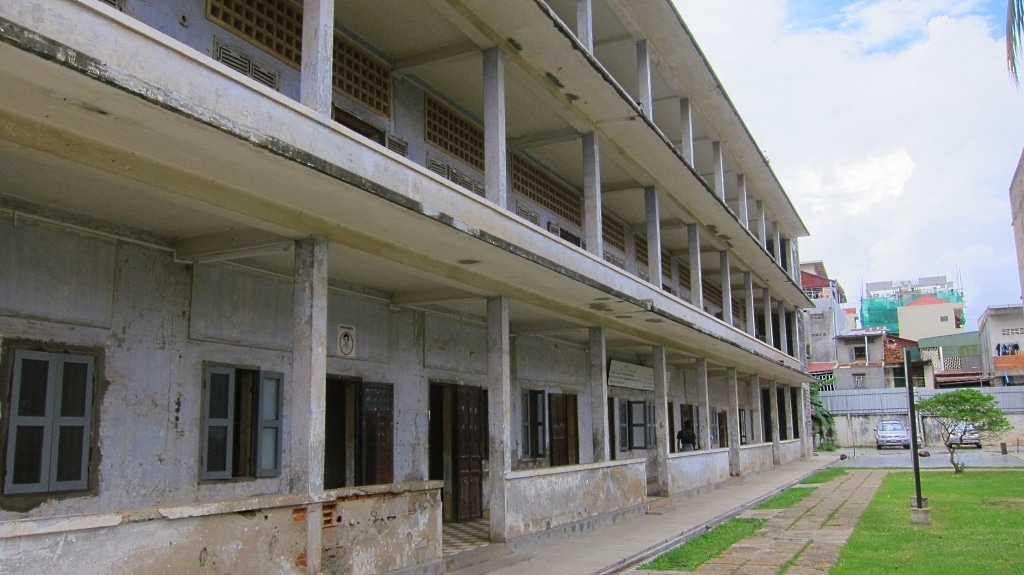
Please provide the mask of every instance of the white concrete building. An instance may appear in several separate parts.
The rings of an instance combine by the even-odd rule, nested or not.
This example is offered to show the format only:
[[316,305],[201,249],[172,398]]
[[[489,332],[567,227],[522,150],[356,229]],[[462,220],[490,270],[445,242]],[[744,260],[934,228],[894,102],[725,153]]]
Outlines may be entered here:
[[[28,0],[0,3],[0,207],[0,444],[3,448],[0,541],[3,569],[21,573],[365,573],[442,571],[445,524],[485,520],[491,541],[516,546],[644,513],[650,496],[677,498],[810,455],[797,311],[812,305],[799,286],[797,241],[807,229],[670,1],[486,0],[167,0]],[[701,450],[676,454],[674,433],[688,421],[696,426]]]
[[1024,306],[1020,305],[989,306],[982,314],[978,321],[983,373],[992,385],[1024,385]]

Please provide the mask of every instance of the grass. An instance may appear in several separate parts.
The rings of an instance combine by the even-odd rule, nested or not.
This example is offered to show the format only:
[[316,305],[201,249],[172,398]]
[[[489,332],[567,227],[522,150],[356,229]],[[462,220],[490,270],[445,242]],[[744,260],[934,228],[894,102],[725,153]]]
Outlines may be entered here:
[[914,525],[909,522],[910,497],[914,494],[913,476],[909,473],[892,473],[888,475],[856,526],[855,531],[842,550],[838,561],[831,571],[832,575],[856,574],[861,575],[903,573],[947,575],[1020,573],[1024,572],[1021,562],[1024,551],[1021,535],[1024,530],[1024,474],[1019,471],[977,471],[956,475],[949,473],[927,473],[922,479],[922,494],[930,500],[932,526]]
[[766,521],[762,519],[749,519],[733,518],[721,524],[709,531],[695,538],[660,555],[651,561],[640,566],[640,569],[650,570],[667,571],[693,570],[712,558],[720,554],[737,542],[751,535],[763,526]]
[[826,483],[834,479],[847,473],[846,469],[838,467],[826,467],[814,473],[800,482],[803,484],[819,484]]
[[813,492],[813,488],[805,487],[792,487],[781,492],[757,505],[754,509],[762,510],[777,509],[784,509],[790,507],[805,498]]

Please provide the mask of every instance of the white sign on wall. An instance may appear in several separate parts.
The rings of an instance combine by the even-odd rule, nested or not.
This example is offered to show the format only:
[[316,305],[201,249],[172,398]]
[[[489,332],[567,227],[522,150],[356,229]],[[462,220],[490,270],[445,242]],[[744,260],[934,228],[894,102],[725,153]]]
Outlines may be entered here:
[[654,390],[654,368],[619,361],[611,359],[608,371],[608,385],[612,386],[636,389],[650,391]]
[[356,329],[352,326],[338,325],[338,352],[343,357],[354,357],[356,349]]

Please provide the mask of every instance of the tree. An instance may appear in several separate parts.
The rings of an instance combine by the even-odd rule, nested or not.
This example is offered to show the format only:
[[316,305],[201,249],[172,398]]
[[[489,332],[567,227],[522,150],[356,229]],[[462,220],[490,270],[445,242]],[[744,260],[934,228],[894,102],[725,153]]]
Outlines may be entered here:
[[[820,393],[821,389],[825,384],[834,382],[834,377],[823,381],[812,382],[810,385],[810,396],[812,425],[815,432],[821,433],[822,437],[822,445],[834,446],[835,434],[835,424],[834,417],[825,407],[820,398]],[[831,446],[828,450],[835,450]]]
[[1008,71],[1014,84],[1019,84],[1019,76],[1018,67],[1024,59],[1024,47],[1022,43],[1024,39],[1024,0],[1008,0],[1007,5],[1006,30],[1006,55]]
[[938,394],[926,399],[919,399],[916,403],[918,412],[933,418],[939,426],[941,437],[948,450],[950,461],[955,473],[963,472],[965,467],[956,454],[961,445],[956,441],[963,432],[964,424],[972,425],[983,439],[990,439],[1012,429],[1012,426],[1002,411],[997,407],[995,398],[974,389],[959,389],[955,391]]

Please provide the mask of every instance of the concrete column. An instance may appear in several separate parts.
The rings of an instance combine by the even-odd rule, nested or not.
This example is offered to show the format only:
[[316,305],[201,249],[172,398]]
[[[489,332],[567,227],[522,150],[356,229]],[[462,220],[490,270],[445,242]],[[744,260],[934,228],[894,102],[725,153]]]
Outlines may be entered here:
[[592,0],[577,0],[576,5],[577,27],[576,31],[578,40],[586,48],[588,52],[593,52]]
[[[302,493],[315,493],[323,490],[324,435],[326,382],[328,243],[324,237],[311,237],[295,241],[293,300],[293,324],[292,381],[287,393],[291,397],[289,415],[291,431],[289,468],[292,475],[291,485]],[[307,505],[306,528],[306,552],[308,569],[313,573],[320,572],[322,516],[320,504]]]
[[334,4],[334,0],[306,0],[303,4],[303,22],[302,51],[300,77],[300,103],[329,118],[332,114],[333,72]]
[[625,235],[625,247],[626,265],[625,269],[630,273],[635,275],[639,275],[639,265],[637,259],[637,251],[636,247],[639,240],[638,235],[634,230],[627,228],[627,231]]
[[597,133],[587,133],[582,136],[583,153],[584,197],[584,214],[583,231],[588,251],[599,258],[603,258],[602,213],[599,142]]
[[505,476],[511,471],[511,422],[511,375],[509,315],[509,299],[504,296],[487,298],[488,382],[489,450],[490,515],[489,528],[491,541],[502,542],[507,539],[507,510]]
[[713,141],[712,144],[714,180],[714,189],[717,196],[725,203],[726,197],[724,167],[724,163],[722,146],[720,141]]
[[700,247],[699,229],[697,224],[688,224],[687,229],[688,233],[689,255],[691,303],[700,310],[703,310],[703,296]]
[[762,200],[757,200],[755,203],[755,232],[759,239],[763,247],[767,248],[767,236],[765,215],[764,204]]
[[483,51],[484,117],[485,185],[485,196],[491,203],[507,208],[507,160],[504,58],[503,52],[497,48],[491,48]]
[[662,269],[660,214],[658,200],[658,191],[654,186],[645,188],[646,226],[647,233],[648,265],[649,282],[660,289],[663,284]]
[[731,284],[731,272],[729,264],[729,252],[724,250],[719,252],[720,257],[720,261],[722,289],[722,298],[723,308],[722,317],[723,321],[729,325],[733,325],[733,314]]
[[814,439],[812,433],[812,427],[810,419],[811,406],[810,405],[810,383],[803,383],[801,386],[800,417],[801,429],[801,437],[803,441],[804,453],[804,457],[812,457],[814,448]]
[[751,444],[759,444],[764,442],[761,399],[760,378],[758,374],[751,374],[749,383],[750,391],[751,416],[754,423],[751,430]]
[[773,244],[773,255],[777,264],[781,267],[782,263],[781,254],[781,230],[778,222],[774,221],[772,222]]
[[591,400],[591,413],[593,430],[592,437],[593,444],[594,462],[603,462],[610,460],[610,453],[607,410],[608,399],[607,376],[607,358],[605,332],[604,327],[590,327],[589,333],[590,386]]
[[740,451],[739,414],[739,393],[738,388],[737,373],[735,368],[729,367],[727,370],[727,385],[729,408],[727,415],[728,427],[728,435],[730,476],[741,476]]
[[680,99],[681,129],[681,146],[680,150],[687,163],[694,168],[694,151],[692,114],[689,99]]
[[765,343],[770,346],[774,346],[774,331],[772,317],[774,313],[770,292],[768,287],[764,287],[762,290],[765,337]]
[[737,179],[738,203],[738,216],[742,225],[749,230],[750,225],[749,220],[749,216],[748,193],[747,193],[745,177],[743,174],[738,174]]
[[659,493],[663,496],[669,495],[669,476],[668,457],[670,449],[670,442],[675,439],[669,437],[668,419],[670,415],[668,411],[668,378],[666,362],[666,355],[664,346],[652,346],[653,358],[655,397],[655,420],[656,440],[655,463]]
[[779,431],[780,427],[779,414],[778,395],[777,391],[778,389],[777,382],[771,380],[769,389],[770,401],[770,413],[772,434],[773,456],[773,463],[777,466],[781,464],[780,441],[780,436]]
[[653,107],[651,72],[651,63],[648,44],[646,40],[641,40],[636,43],[637,66],[638,74],[638,100],[644,114],[652,121],[654,116]]
[[790,258],[791,264],[791,276],[797,285],[801,285],[800,269],[798,242],[797,238],[792,238],[790,241],[791,254]]
[[788,353],[788,334],[785,305],[784,301],[778,301],[778,325],[780,336],[780,344],[778,349],[784,353]]
[[752,273],[748,271],[743,273],[744,289],[745,319],[745,331],[753,337],[756,337],[755,304],[753,286],[753,278]]
[[673,293],[677,295],[681,294],[680,281],[680,270],[679,261],[676,256],[672,255],[670,258],[670,262],[671,284]]
[[700,415],[699,428],[697,431],[699,435],[699,448],[705,450],[711,449],[711,439],[710,412],[708,386],[707,361],[703,358],[697,358],[695,367],[697,378],[697,398],[698,408]]

